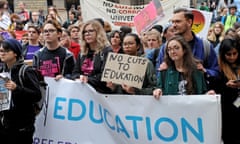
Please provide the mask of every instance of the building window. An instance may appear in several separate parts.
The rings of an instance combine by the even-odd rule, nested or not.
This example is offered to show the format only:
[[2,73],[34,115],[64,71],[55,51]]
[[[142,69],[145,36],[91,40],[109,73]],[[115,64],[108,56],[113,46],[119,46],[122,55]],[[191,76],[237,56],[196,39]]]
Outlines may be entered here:
[[106,0],[112,2],[119,3],[119,0]]
[[144,4],[144,0],[138,0],[134,1],[131,1],[131,5],[140,5]]
[[[140,5],[147,4],[152,0],[125,0],[123,1],[128,1],[128,3],[130,3],[132,5]],[[121,3],[121,0],[106,0],[108,1],[117,3]]]
[[134,0],[136,1],[131,1],[131,5],[143,5],[148,3],[152,0]]

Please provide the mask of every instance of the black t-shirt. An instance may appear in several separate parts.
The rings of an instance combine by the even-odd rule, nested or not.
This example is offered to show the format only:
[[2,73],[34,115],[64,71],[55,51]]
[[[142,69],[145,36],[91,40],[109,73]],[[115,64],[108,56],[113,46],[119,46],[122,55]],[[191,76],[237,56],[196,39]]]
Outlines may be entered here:
[[60,47],[55,50],[48,50],[46,47],[39,55],[39,69],[42,75],[45,76],[54,77],[59,74],[61,74],[63,69],[63,65],[66,55],[66,49],[62,47]]

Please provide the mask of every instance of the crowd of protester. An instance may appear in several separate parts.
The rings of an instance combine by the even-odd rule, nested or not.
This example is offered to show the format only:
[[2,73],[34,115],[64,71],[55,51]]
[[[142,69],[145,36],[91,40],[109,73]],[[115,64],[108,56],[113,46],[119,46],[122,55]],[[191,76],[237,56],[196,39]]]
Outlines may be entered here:
[[[16,60],[31,60],[33,67],[40,71],[41,75],[46,76],[53,77],[57,80],[65,78],[90,84],[94,88],[100,93],[138,95],[151,95],[157,99],[163,96],[168,95],[221,94],[222,122],[222,138],[225,144],[240,144],[240,135],[236,132],[240,127],[240,110],[239,106],[235,104],[239,99],[240,87],[240,33],[240,24],[238,21],[239,17],[235,14],[237,9],[235,4],[224,5],[217,10],[216,3],[212,3],[210,8],[207,8],[206,3],[202,3],[200,9],[208,11],[220,11],[214,16],[206,38],[200,38],[191,29],[194,18],[193,12],[185,8],[178,8],[174,10],[173,15],[170,22],[163,25],[154,25],[151,29],[140,34],[133,33],[131,27],[123,26],[119,29],[112,29],[110,23],[100,18],[96,18],[88,21],[83,21],[81,13],[81,7],[76,8],[71,8],[68,13],[68,19],[64,22],[59,14],[56,7],[52,6],[48,8],[48,12],[45,17],[41,11],[28,11],[24,2],[19,2],[20,13],[12,13],[7,6],[7,1],[0,1],[0,12],[1,16],[8,16],[11,22],[8,28],[1,28],[1,36],[0,58],[2,63],[6,63],[4,57],[11,51],[16,54]],[[134,56],[144,57],[149,59],[144,78],[143,85],[141,89],[123,84],[119,85],[112,82],[102,82],[101,77],[106,61],[109,52],[119,53]],[[31,140],[34,129],[30,131],[25,130],[28,135],[23,137],[18,132],[14,131],[17,139],[22,142]],[[5,45],[9,39],[16,39],[21,46],[17,50],[10,45]],[[0,126],[0,138],[12,133],[6,133]],[[18,82],[13,86],[17,87]],[[21,48],[21,54],[18,53]]]

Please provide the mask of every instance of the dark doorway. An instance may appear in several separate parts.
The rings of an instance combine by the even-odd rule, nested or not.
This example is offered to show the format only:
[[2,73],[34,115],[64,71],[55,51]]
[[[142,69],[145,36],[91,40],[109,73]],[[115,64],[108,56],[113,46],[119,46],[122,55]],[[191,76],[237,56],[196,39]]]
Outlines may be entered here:
[[53,1],[51,0],[47,0],[47,6],[53,6]]
[[14,12],[14,0],[7,0],[8,2],[9,7],[12,12]]
[[73,6],[75,9],[77,9],[77,6],[80,5],[80,0],[65,0],[65,7],[68,12]]

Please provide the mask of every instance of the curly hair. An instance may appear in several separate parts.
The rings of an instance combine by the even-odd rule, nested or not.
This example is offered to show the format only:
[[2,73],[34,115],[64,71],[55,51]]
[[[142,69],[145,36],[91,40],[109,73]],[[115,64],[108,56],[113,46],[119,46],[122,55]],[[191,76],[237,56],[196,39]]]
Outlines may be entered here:
[[91,20],[87,21],[82,27],[81,32],[81,47],[82,51],[81,49],[83,55],[87,55],[88,52],[90,47],[89,43],[86,42],[84,32],[85,32],[85,28],[90,25],[91,25],[93,29],[94,29],[96,33],[96,37],[95,42],[96,40],[96,46],[95,53],[97,53],[103,50],[105,47],[110,45],[108,40],[107,37],[106,33],[100,23],[96,20]]

